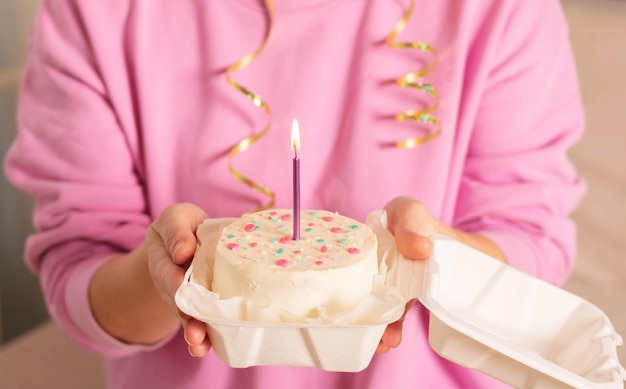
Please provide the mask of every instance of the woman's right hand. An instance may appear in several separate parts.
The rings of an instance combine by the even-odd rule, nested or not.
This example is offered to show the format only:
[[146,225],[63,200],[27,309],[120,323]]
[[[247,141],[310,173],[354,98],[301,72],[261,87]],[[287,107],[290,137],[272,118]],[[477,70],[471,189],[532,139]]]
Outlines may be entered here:
[[148,262],[150,275],[158,292],[163,300],[170,305],[172,309],[179,318],[184,328],[184,336],[187,343],[189,352],[192,356],[199,357],[206,355],[210,348],[210,343],[206,330],[206,324],[194,319],[180,311],[177,307],[175,301],[175,293],[183,281],[185,272],[189,265],[196,250],[197,244],[195,233],[200,223],[208,217],[203,210],[193,204],[181,203],[166,208],[150,226],[147,233],[145,242],[148,255]]

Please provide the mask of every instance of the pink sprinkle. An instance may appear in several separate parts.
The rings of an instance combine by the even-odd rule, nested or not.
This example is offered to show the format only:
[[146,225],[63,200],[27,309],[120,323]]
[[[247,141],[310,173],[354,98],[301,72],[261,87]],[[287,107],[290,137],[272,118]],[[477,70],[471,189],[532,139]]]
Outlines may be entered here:
[[334,233],[342,233],[344,232],[342,228],[338,227],[335,227],[331,229],[331,232]]
[[227,246],[228,249],[234,251],[238,249],[239,247],[240,246],[236,243],[229,243]]
[[282,267],[288,267],[286,266],[290,263],[285,259],[281,259],[276,262],[276,264],[277,266]]
[[287,214],[283,215],[279,218],[283,221],[290,221],[292,219],[291,215]]
[[311,227],[315,226],[315,223],[311,222],[307,224],[309,225],[307,226]]
[[276,211],[272,211],[271,210],[270,215],[274,216],[278,214],[277,213]]
[[319,266],[323,265],[324,262],[322,261],[316,261],[315,264]]
[[323,217],[323,220],[329,222],[333,221],[334,219],[334,218],[330,216],[327,216]]
[[351,247],[347,249],[348,253],[353,254],[359,254],[360,252],[359,248]]
[[301,250],[295,250],[294,253],[295,255],[299,255],[303,253],[302,252]]
[[254,230],[256,226],[253,224],[246,224],[244,228],[246,230],[244,231],[250,232]]
[[255,242],[251,242],[250,245],[250,247],[256,247],[258,244]]
[[328,252],[328,247],[325,245],[323,245],[320,250],[321,250],[322,253],[324,253]]
[[279,241],[281,242],[279,243],[287,243],[293,239],[289,236],[284,236],[282,237],[281,237]]

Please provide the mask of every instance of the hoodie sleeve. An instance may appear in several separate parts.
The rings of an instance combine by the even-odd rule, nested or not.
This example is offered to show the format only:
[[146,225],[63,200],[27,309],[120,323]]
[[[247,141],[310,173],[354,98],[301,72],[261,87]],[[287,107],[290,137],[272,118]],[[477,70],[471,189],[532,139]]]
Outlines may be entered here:
[[111,357],[124,356],[147,347],[123,344],[103,331],[92,316],[88,296],[88,288],[93,274],[108,258],[132,250],[142,242],[150,221],[141,180],[137,173],[136,155],[119,123],[107,97],[107,90],[99,74],[98,59],[94,56],[78,3],[62,0],[42,1],[31,35],[28,56],[18,109],[18,134],[5,160],[6,175],[15,186],[34,197],[35,201],[34,220],[36,231],[26,242],[26,262],[31,269],[38,274],[51,316],[70,336],[87,349]]
[[583,111],[566,22],[557,0],[536,2],[502,1],[499,6],[507,9],[506,16],[487,28],[491,43],[480,55],[488,61],[481,89],[476,92],[480,101],[469,146],[456,213],[456,226],[465,230],[478,232],[490,238],[500,246],[511,265],[532,275],[557,284],[563,282],[571,270],[575,254],[576,231],[569,214],[577,205],[584,191],[584,185],[567,156],[567,149],[581,136],[584,125]]

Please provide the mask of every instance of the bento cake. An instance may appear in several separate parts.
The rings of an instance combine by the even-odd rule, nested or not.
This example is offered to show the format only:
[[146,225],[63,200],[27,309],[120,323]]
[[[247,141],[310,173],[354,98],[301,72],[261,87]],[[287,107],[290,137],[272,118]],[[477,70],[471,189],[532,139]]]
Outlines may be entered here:
[[323,310],[330,315],[350,310],[372,291],[373,280],[378,271],[377,246],[376,236],[366,225],[339,214],[326,211],[302,211],[300,215],[300,239],[293,240],[293,221],[292,210],[277,209],[248,214],[230,224],[222,232],[216,247],[212,290],[223,299],[238,296],[245,298],[256,306],[281,308],[299,316],[308,317],[318,317]]

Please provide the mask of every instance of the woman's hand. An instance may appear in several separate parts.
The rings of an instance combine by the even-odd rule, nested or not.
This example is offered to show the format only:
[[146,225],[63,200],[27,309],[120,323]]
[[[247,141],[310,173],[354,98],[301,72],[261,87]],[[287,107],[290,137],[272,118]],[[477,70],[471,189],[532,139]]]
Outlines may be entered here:
[[209,351],[210,345],[205,324],[186,315],[177,308],[174,298],[177,290],[183,281],[185,271],[189,265],[195,252],[197,243],[195,233],[199,225],[207,216],[205,212],[195,205],[185,203],[171,206],[164,210],[160,216],[153,222],[148,231],[146,237],[149,271],[155,286],[161,297],[171,308],[176,313],[184,328],[184,336],[188,346],[189,353],[196,357],[202,357]]
[[[431,214],[424,204],[408,197],[398,197],[389,202],[385,208],[387,214],[388,228],[395,238],[396,244],[400,253],[407,258],[417,260],[425,260],[431,255],[432,247],[431,236],[436,233],[440,233],[443,228],[442,223]],[[376,353],[384,353],[397,346],[401,343],[402,335],[402,327],[405,315],[413,304],[412,300],[406,304],[405,314],[397,321],[388,325],[377,348]]]
[[185,334],[191,355],[204,355],[209,348],[205,326],[179,312],[175,305],[174,296],[184,277],[185,270],[193,256],[196,249],[195,231],[198,225],[208,216],[199,208],[190,204],[179,204],[167,208],[149,227],[144,241],[137,249],[106,261],[95,273],[90,283],[89,292],[90,305],[95,319],[107,333],[125,343],[150,345],[161,341],[178,328],[181,320],[185,329]]
[[[432,245],[431,236],[435,234],[442,234],[450,237],[486,253],[506,263],[504,255],[495,243],[480,235],[461,231],[447,226],[433,216],[424,204],[414,199],[407,197],[397,197],[388,203],[385,208],[387,214],[388,228],[393,235],[399,252],[408,259],[419,260],[425,260],[431,255]],[[376,353],[384,353],[397,346],[401,343],[402,335],[402,327],[405,315],[413,304],[412,300],[406,305],[405,313],[400,320],[388,325],[377,348]]]

